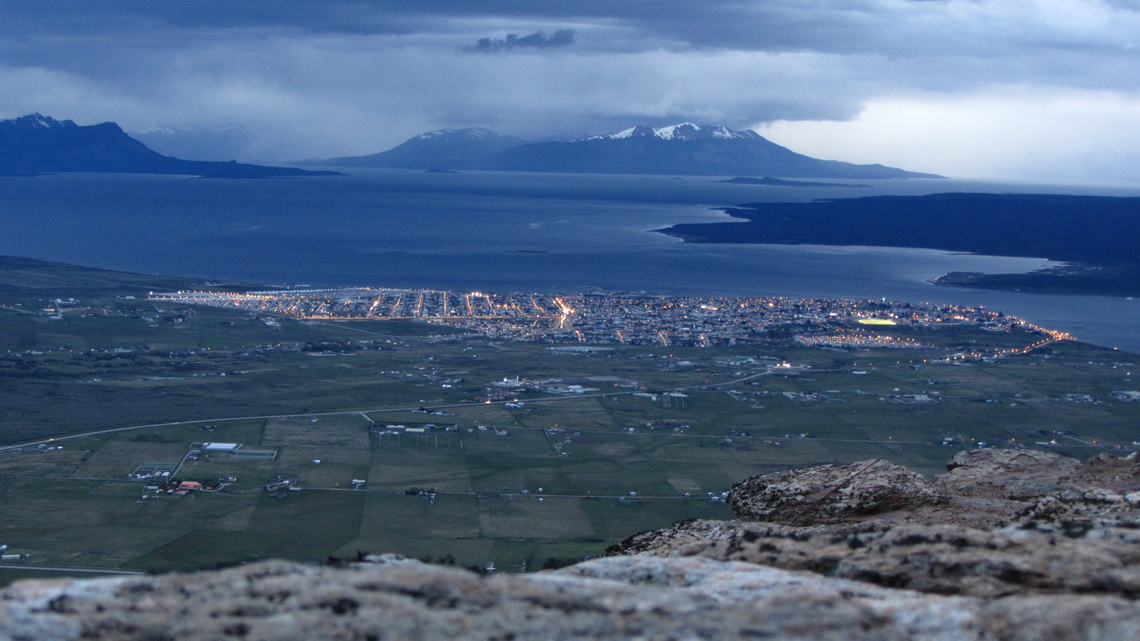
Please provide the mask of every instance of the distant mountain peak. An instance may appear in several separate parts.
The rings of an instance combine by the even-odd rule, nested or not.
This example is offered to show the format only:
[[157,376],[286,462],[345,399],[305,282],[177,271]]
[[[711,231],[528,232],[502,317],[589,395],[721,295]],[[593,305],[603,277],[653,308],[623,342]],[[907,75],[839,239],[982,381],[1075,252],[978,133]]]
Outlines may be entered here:
[[189,161],[159,154],[125,133],[116,123],[109,122],[81,127],[70,120],[58,120],[38,114],[31,114],[14,119],[0,121],[0,172],[83,172],[193,175],[226,178],[257,178],[328,174],[336,172],[311,172],[299,169],[221,162]]
[[723,126],[700,125],[689,122],[684,122],[678,124],[656,128],[645,126],[636,126],[616,133],[592,137],[585,140],[617,140],[633,138],[653,138],[668,140],[735,139],[747,140],[759,138],[759,135],[751,131],[736,131]]
[[446,129],[436,130],[418,135],[412,140],[462,139],[489,140],[505,139],[519,140],[513,137],[505,135],[488,129],[475,127],[476,128]]
[[25,115],[14,119],[0,121],[0,125],[5,125],[11,127],[30,129],[47,129],[51,130],[76,128],[77,124],[70,120],[64,120],[62,121],[37,113]]
[[876,165],[862,165],[810,158],[775,144],[753,131],[682,122],[664,127],[637,126],[614,133],[575,140],[530,142],[484,129],[445,129],[421,134],[389,150],[372,155],[329,159],[320,163],[331,166],[420,169],[458,169],[569,173],[711,175],[763,175],[779,177],[842,178],[875,178],[938,177]]
[[324,165],[352,167],[390,167],[428,169],[473,169],[484,168],[493,156],[505,150],[526,144],[525,140],[483,128],[461,128],[436,130],[420,134],[387,151],[364,156],[333,158],[320,162]]
[[137,135],[168,135],[188,133],[192,134],[207,133],[227,133],[236,132],[244,134],[252,133],[246,126],[232,122],[224,124],[206,124],[188,123],[180,125],[158,125],[141,132]]
[[236,122],[223,123],[185,123],[180,125],[162,124],[131,135],[148,147],[162,154],[187,159],[209,161],[226,161],[251,156],[251,149],[256,149],[260,133]]

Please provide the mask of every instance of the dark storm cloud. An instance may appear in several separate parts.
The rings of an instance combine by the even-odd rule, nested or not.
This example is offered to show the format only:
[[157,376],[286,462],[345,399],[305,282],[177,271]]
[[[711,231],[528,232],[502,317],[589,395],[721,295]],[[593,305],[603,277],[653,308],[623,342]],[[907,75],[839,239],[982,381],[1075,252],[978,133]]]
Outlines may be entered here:
[[[638,37],[625,40],[626,45],[711,48],[729,47],[750,50],[858,50],[873,46],[873,38],[852,27],[852,21],[864,21],[874,10],[865,2],[846,3],[847,9],[818,10],[798,1],[681,0],[627,1],[567,0],[563,2],[537,2],[533,0],[433,0],[429,2],[418,0],[277,0],[273,2],[216,0],[157,2],[153,0],[10,0],[0,31],[10,34],[124,35],[131,38],[151,36],[157,41],[164,35],[177,30],[289,30],[360,35],[394,35],[462,30],[462,22],[574,24],[623,28]],[[488,38],[488,48],[506,42]]]
[[[10,33],[50,31],[75,34],[148,33],[158,34],[177,29],[248,30],[296,29],[313,33],[378,34],[430,33],[458,29],[461,21],[538,22],[622,27],[639,34],[652,47],[664,42],[677,46],[770,50],[872,51],[903,23],[875,24],[875,16],[890,13],[883,5],[898,4],[867,0],[839,3],[825,9],[797,0],[742,1],[738,0],[656,0],[652,1],[570,0],[549,3],[530,0],[433,0],[427,3],[420,0],[292,0],[258,1],[211,0],[159,2],[152,0],[12,0],[0,29]],[[945,38],[930,38],[927,43]]]
[[343,0],[316,2],[309,0],[285,0],[244,2],[228,0],[167,1],[129,0],[11,0],[6,11],[5,32],[50,30],[75,34],[121,32],[133,31],[143,25],[160,32],[170,29],[249,29],[296,28],[314,32],[334,32],[360,34],[395,33],[406,32],[410,28],[401,26],[403,12],[393,13],[385,7],[392,3]]
[[[14,37],[43,34],[110,37],[161,44],[174,33],[175,41],[186,37],[185,31],[234,32],[242,37],[284,31],[353,35],[461,34],[497,23],[509,29],[518,23],[581,33],[588,31],[621,30],[624,38],[582,38],[580,46],[628,51],[718,49],[765,52],[816,52],[849,55],[878,55],[907,58],[954,55],[991,57],[1020,49],[1086,50],[1104,53],[1122,53],[1118,41],[1102,38],[1101,28],[1089,30],[1080,21],[1082,11],[1064,11],[1062,2],[981,3],[970,0],[856,0],[806,3],[801,0],[629,0],[567,0],[556,2],[529,0],[323,0],[277,0],[273,2],[222,0],[175,1],[133,0],[10,0],[1,11],[0,32]],[[1069,0],[1073,8],[1093,4],[1125,14],[1135,12],[1137,0],[1092,3],[1081,0]],[[512,47],[506,39],[486,38],[473,47],[489,51]],[[519,37],[515,44],[541,46],[545,42],[534,34]],[[1048,22],[1050,13],[1063,14],[1055,24]],[[1036,4],[1056,5],[1043,12]]]
[[[484,126],[524,135],[593,135],[632,126],[690,120],[743,128],[774,121],[851,120],[883,96],[943,100],[950,97],[983,97],[1000,88],[1002,99],[983,104],[1035,104],[1008,98],[1028,87],[1053,97],[1069,91],[1074,114],[1104,95],[1120,98],[1124,115],[1140,93],[1140,0],[702,0],[234,0],[2,0],[0,14],[0,118],[37,111],[82,122],[115,120],[134,132],[158,125],[239,122],[269,133],[258,160],[372,153],[430,128]],[[463,53],[547,53],[551,55],[469,55]]]
[[463,47],[462,52],[490,54],[517,49],[546,49],[569,46],[574,43],[575,31],[568,29],[561,29],[548,36],[540,31],[521,37],[515,34],[508,34],[503,38],[497,39],[485,37],[479,39],[475,45]]

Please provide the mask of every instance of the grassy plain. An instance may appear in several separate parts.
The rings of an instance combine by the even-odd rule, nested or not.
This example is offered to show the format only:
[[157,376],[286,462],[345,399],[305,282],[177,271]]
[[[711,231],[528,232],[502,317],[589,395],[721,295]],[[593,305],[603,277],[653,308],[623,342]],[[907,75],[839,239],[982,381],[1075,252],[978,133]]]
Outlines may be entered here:
[[[590,354],[553,352],[547,346],[458,337],[442,328],[398,322],[310,323],[282,320],[276,325],[243,312],[158,305],[143,299],[154,283],[141,277],[78,270],[74,288],[66,267],[22,263],[0,271],[0,444],[16,445],[0,454],[0,543],[29,558],[0,567],[0,582],[39,573],[32,567],[148,571],[202,568],[272,557],[314,560],[386,551],[515,571],[598,553],[628,535],[691,518],[729,518],[719,494],[750,475],[797,466],[881,457],[935,474],[958,449],[975,446],[1040,447],[1078,457],[1135,448],[1140,405],[1113,394],[1133,389],[1138,357],[1071,342],[1053,344],[1024,356],[949,365],[923,363],[965,348],[1025,345],[1032,338],[959,327],[917,332],[933,349],[841,351],[801,347],[790,341],[710,349],[626,347]],[[220,488],[178,496],[146,489],[159,481],[130,478],[141,465],[173,464],[174,477]],[[594,387],[598,392],[567,396],[494,387],[491,383],[514,376]],[[231,443],[273,454],[259,458],[191,447],[202,442]],[[276,499],[264,486],[280,476],[303,488]],[[522,406],[484,400],[496,391]],[[915,329],[883,327],[881,331],[916,336]],[[384,429],[388,425],[425,428],[422,433]]]

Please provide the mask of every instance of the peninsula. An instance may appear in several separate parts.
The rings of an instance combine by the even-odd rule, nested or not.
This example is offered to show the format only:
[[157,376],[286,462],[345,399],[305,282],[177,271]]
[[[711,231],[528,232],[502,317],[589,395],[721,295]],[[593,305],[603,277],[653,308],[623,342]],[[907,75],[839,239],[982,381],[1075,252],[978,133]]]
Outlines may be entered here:
[[724,212],[748,222],[675,225],[658,231],[691,242],[760,244],[909,247],[1002,256],[1042,258],[1069,264],[1062,267],[1025,274],[949,274],[938,281],[941,285],[1029,290],[1042,292],[1129,295],[1140,294],[1140,227],[1136,223],[1140,208],[1140,198],[1035,194],[945,193],[922,196],[877,196],[798,203],[757,203],[725,208]]

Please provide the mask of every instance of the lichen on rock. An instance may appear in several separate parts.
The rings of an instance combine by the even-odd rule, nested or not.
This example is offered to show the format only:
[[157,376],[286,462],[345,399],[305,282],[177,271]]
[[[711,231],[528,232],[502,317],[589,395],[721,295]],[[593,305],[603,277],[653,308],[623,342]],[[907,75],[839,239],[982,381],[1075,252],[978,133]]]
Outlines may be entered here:
[[728,502],[739,519],[804,525],[844,522],[889,513],[944,503],[947,497],[925,477],[902,466],[879,459],[872,461],[863,461],[841,466],[827,465],[804,469],[772,473],[750,478],[734,486],[729,493]]

